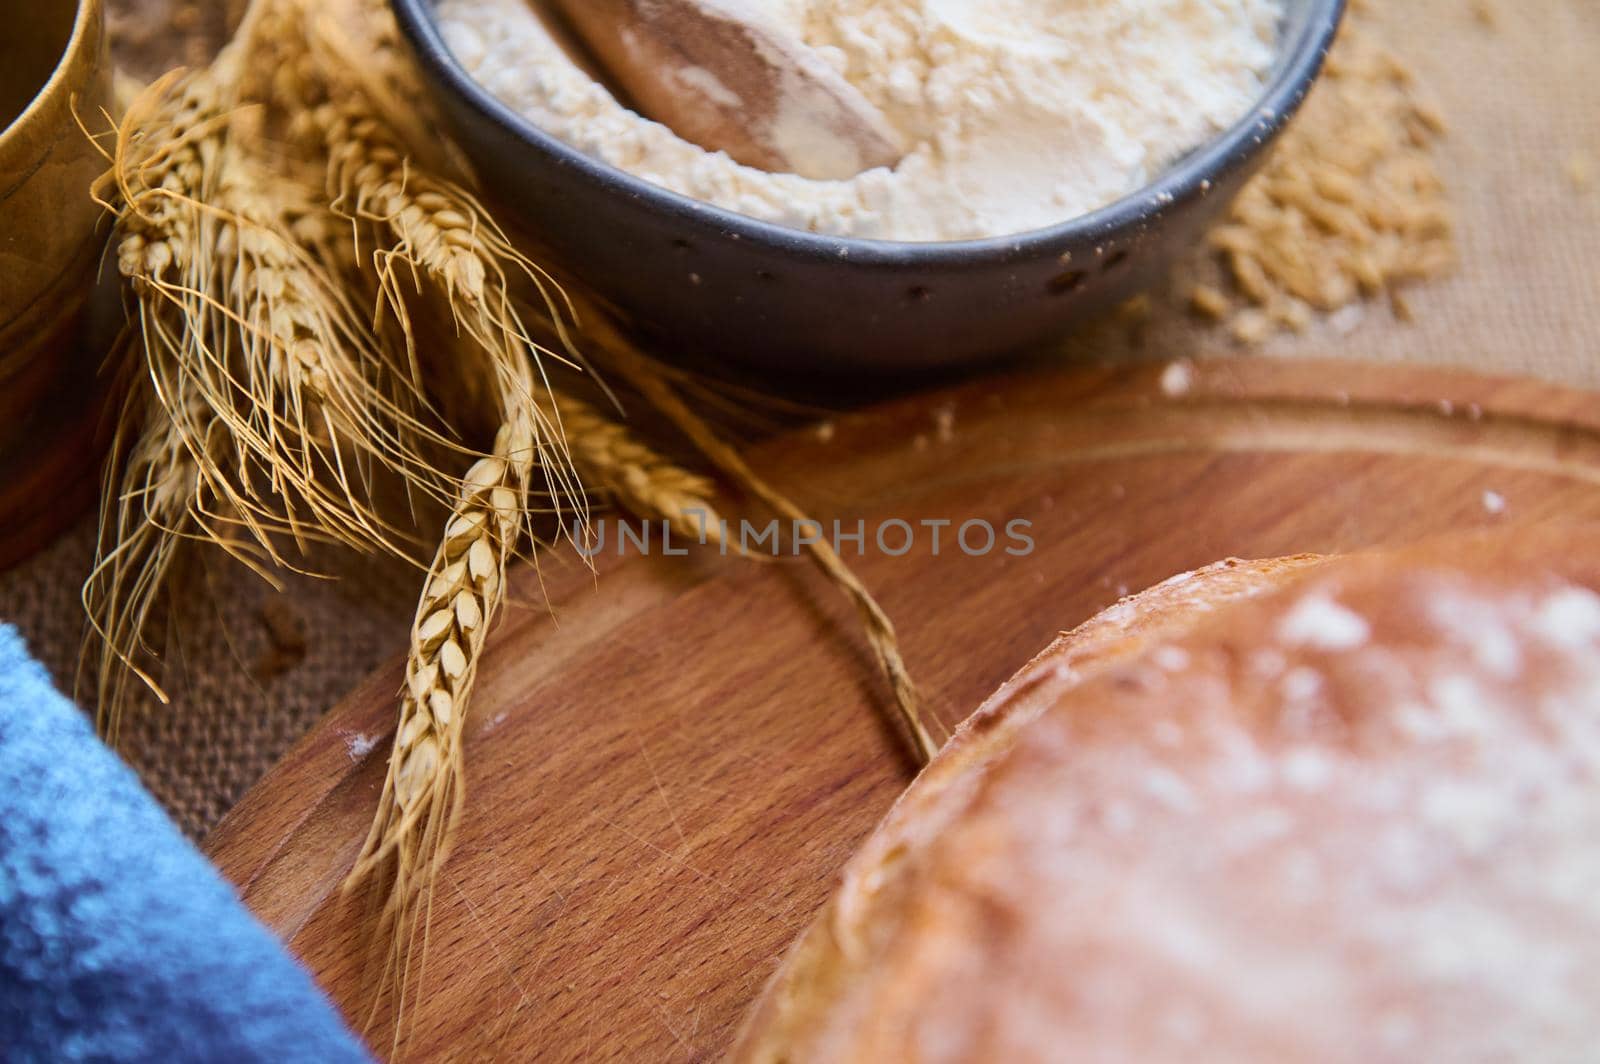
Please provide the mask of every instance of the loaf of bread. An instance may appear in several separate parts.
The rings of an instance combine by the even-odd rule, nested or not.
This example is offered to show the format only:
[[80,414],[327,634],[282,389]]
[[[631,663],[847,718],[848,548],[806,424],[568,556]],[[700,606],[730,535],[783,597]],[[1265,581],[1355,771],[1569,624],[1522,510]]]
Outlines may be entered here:
[[733,1058],[746,1061],[1588,1060],[1600,1044],[1600,594],[1600,534],[1558,528],[1465,538],[1400,552],[1215,565],[1126,600],[1050,646],[982,707],[908,791],[845,871],[839,891],[787,956],[743,1030]]

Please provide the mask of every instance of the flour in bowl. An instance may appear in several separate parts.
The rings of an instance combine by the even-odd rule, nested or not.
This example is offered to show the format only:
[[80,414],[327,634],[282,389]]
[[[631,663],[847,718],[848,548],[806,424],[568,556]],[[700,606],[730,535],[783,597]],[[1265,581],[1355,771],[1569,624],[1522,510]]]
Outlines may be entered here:
[[1281,0],[723,0],[773,23],[815,49],[889,118],[911,150],[896,168],[877,168],[840,182],[759,171],[702,148],[626,108],[569,54],[528,0],[440,0],[437,11],[446,41],[466,70],[488,90],[541,128],[587,154],[667,189],[765,221],[829,235],[909,241],[957,240],[1006,235],[1046,226],[1095,210],[1137,190],[1185,152],[1242,118],[1260,96],[1275,50]]

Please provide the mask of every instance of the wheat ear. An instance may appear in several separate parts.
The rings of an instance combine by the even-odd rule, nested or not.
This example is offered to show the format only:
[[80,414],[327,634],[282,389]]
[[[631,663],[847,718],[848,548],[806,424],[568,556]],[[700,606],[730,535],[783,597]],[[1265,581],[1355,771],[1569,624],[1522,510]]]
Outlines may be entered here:
[[709,500],[716,490],[711,481],[670,461],[627,428],[583,400],[554,389],[543,402],[548,420],[558,425],[578,473],[586,485],[608,491],[618,505],[638,518],[666,521],[677,534],[703,543],[720,544],[723,540],[721,520]]
[[[770,485],[683,400],[666,374],[602,313],[587,307],[583,320],[586,333],[604,350],[611,366],[623,375],[660,413],[670,420],[717,468],[783,518],[797,524],[813,523],[796,504]],[[898,716],[916,757],[924,764],[936,754],[941,744],[935,740],[922,710],[920,697],[901,653],[897,634],[889,616],[824,536],[808,541],[807,550],[814,563],[854,605],[880,668],[891,687]]]
[[[532,282],[553,312],[564,308],[564,298],[550,276],[515,248],[467,188],[416,162],[439,154],[398,100],[405,98],[395,75],[370,78],[340,24],[306,0],[260,0],[263,47],[271,47],[276,72],[262,91],[280,109],[294,116],[291,132],[306,153],[324,159],[328,196],[335,210],[357,225],[356,232],[376,241],[371,254],[389,308],[405,319],[405,282],[418,289],[423,278],[442,292],[460,328],[488,349],[502,348],[508,335],[522,346],[532,343],[508,293],[513,276]],[[380,52],[393,51],[382,32],[376,36]],[[379,65],[386,71],[396,68],[392,56]]]
[[[356,548],[412,555],[414,544],[380,518],[370,500],[372,475],[378,467],[440,498],[450,498],[451,485],[422,456],[422,444],[440,441],[411,411],[421,402],[393,367],[404,362],[379,347],[335,278],[305,251],[303,245],[347,249],[340,221],[289,182],[269,186],[260,161],[241,145],[256,131],[241,131],[229,79],[241,61],[235,48],[211,70],[171,73],[131,101],[95,194],[117,218],[113,241],[133,314],[148,402],[127,405],[118,454],[129,460],[133,485],[117,495],[115,467],[108,474],[100,563],[84,590],[92,638],[104,639],[98,691],[100,717],[114,728],[127,696],[126,679],[135,675],[165,697],[151,675],[135,663],[146,656],[145,629],[181,534],[206,537],[265,573],[270,566],[288,566],[278,540],[334,539]],[[179,450],[187,466],[187,506],[159,505],[146,515],[127,512],[128,500],[176,494],[137,487],[161,454]]]
[[[223,121],[207,82],[174,73],[160,80],[130,106],[119,130],[110,170],[95,185],[95,196],[120,214],[115,246],[119,270],[129,284],[135,316],[129,342],[142,348],[149,371],[129,369],[130,380],[104,475],[95,561],[80,593],[89,625],[80,655],[79,686],[92,660],[95,668],[96,718],[105,734],[116,736],[133,679],[144,683],[164,702],[167,696],[144,663],[155,654],[148,641],[153,614],[173,570],[182,539],[198,533],[205,464],[215,458],[209,413],[186,377],[165,373],[186,341],[185,292],[190,279],[184,264],[199,227],[193,198],[203,190],[221,145]],[[149,127],[162,133],[149,139],[136,134]]]
[[431,566],[413,625],[397,731],[377,815],[348,882],[354,885],[385,871],[387,886],[377,931],[387,946],[384,980],[394,985],[395,1041],[400,1038],[416,940],[425,939],[434,883],[445,858],[463,803],[462,726],[490,625],[505,603],[505,572],[526,529],[528,488],[535,461],[534,429],[525,403],[513,403],[507,420],[497,434],[491,454],[476,461],[460,484],[459,496]]
[[393,362],[378,348],[336,280],[301,248],[301,241],[339,223],[286,183],[267,193],[259,163],[240,147],[231,126],[237,116],[223,106],[228,90],[205,71],[156,84],[129,109],[103,189],[117,194],[120,268],[138,302],[147,359],[175,364],[199,388],[237,444],[234,479],[213,470],[232,510],[277,564],[285,563],[272,541],[277,532],[338,538],[355,548],[406,551],[368,503],[370,469],[379,464],[417,486],[440,493],[437,474],[421,456],[420,440],[432,436],[411,410],[416,397],[392,386]]
[[375,470],[396,474],[410,489],[448,500],[445,480],[423,449],[449,443],[422,421],[420,394],[408,384],[401,356],[391,356],[357,313],[335,275],[305,252],[306,245],[345,249],[339,220],[288,185],[267,193],[260,168],[244,158],[227,165],[218,191],[219,221],[213,270],[220,302],[213,309],[212,344],[194,344],[188,352],[204,362],[212,400],[256,474],[242,502],[263,523],[277,519],[300,539],[308,528],[360,550],[382,549],[407,556],[412,548],[369,503]]
[[[411,323],[414,299],[422,299],[447,308],[456,331],[476,348],[470,363],[515,379],[532,351],[536,376],[543,377],[543,359],[575,360],[564,323],[572,312],[563,292],[550,276],[515,247],[469,190],[412,160],[428,146],[412,144],[414,125],[395,113],[395,94],[383,92],[363,75],[339,26],[304,0],[260,0],[280,67],[269,88],[276,106],[296,115],[296,134],[306,149],[325,159],[326,190],[333,210],[346,219],[357,242],[371,242],[366,259],[379,292],[375,320],[393,323],[405,338],[412,378],[421,383],[429,351],[418,352]],[[582,498],[581,486],[561,449],[548,446],[557,429],[536,408],[534,441],[545,497],[554,504]],[[536,288],[563,353],[539,345],[529,334],[512,295],[514,278]],[[460,377],[462,366],[451,365],[448,372]]]
[[[380,892],[379,944],[388,949],[382,977],[394,987],[397,1041],[418,937],[426,940],[428,904],[462,801],[461,728],[487,629],[504,603],[504,570],[526,532],[535,477],[543,477],[542,493],[558,511],[570,500],[581,513],[581,489],[557,430],[536,401],[542,351],[532,344],[510,298],[511,276],[522,275],[540,284],[551,307],[556,293],[533,264],[513,248],[467,191],[411,161],[417,152],[388,98],[338,53],[339,30],[304,0],[258,0],[252,19],[253,39],[272,56],[272,76],[255,90],[291,119],[287,133],[309,159],[321,159],[326,198],[346,226],[357,270],[375,282],[374,326],[404,336],[408,377],[419,387],[428,375],[474,381],[476,395],[486,397],[499,427],[491,453],[478,459],[457,485],[453,508],[419,602],[397,729],[383,796],[349,883],[374,882]],[[446,307],[457,335],[418,345],[411,318]]]
[[176,563],[181,543],[198,532],[196,514],[202,474],[189,445],[196,437],[203,439],[208,412],[192,397],[184,403],[191,422],[183,426],[169,415],[165,405],[142,387],[130,392],[112,444],[112,457],[104,475],[95,561],[80,594],[90,630],[80,653],[79,684],[81,688],[93,664],[98,726],[113,743],[117,736],[132,681],[144,682],[164,703],[168,697],[145,663],[158,652],[148,643],[153,616]]

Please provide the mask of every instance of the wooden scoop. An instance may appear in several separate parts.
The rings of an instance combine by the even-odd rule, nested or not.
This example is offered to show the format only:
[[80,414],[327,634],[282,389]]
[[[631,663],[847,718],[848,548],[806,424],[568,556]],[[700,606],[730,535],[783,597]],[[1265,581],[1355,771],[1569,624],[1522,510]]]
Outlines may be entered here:
[[875,167],[895,165],[904,155],[897,134],[882,113],[809,47],[753,16],[736,0],[559,0],[560,7],[579,35],[642,114],[672,128],[679,135],[711,151],[724,151],[740,163],[772,172],[788,172],[815,179],[843,180]]

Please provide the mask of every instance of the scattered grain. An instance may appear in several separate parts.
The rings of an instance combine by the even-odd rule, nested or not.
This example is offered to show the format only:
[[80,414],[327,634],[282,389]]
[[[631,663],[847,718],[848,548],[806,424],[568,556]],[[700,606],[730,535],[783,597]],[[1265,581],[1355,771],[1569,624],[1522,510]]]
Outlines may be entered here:
[[1176,398],[1187,394],[1192,390],[1194,382],[1194,372],[1192,364],[1185,360],[1178,360],[1169,364],[1160,376],[1160,387],[1164,395],[1170,398]]
[[1220,321],[1226,318],[1232,309],[1232,305],[1227,295],[1214,286],[1206,284],[1193,286],[1189,293],[1190,305],[1195,312],[1213,321]]
[[1586,192],[1595,185],[1595,162],[1593,156],[1582,150],[1575,151],[1568,157],[1565,168],[1567,177],[1574,189],[1580,192]]
[[1200,284],[1189,291],[1190,306],[1203,316],[1227,323],[1234,338],[1245,344],[1259,344],[1279,330],[1304,331],[1318,314],[1333,315],[1366,299],[1388,296],[1399,315],[1409,313],[1409,305],[1396,294],[1401,286],[1445,273],[1455,262],[1451,214],[1433,151],[1446,126],[1441,113],[1422,98],[1410,71],[1378,41],[1358,9],[1352,14],[1329,57],[1326,73],[1258,176],[1249,183],[1209,241],[1231,284],[1231,291]]
[[304,660],[308,647],[304,619],[286,595],[273,592],[263,603],[259,611],[259,617],[266,640],[266,645],[258,657],[253,673],[259,682],[268,682],[300,664]]

